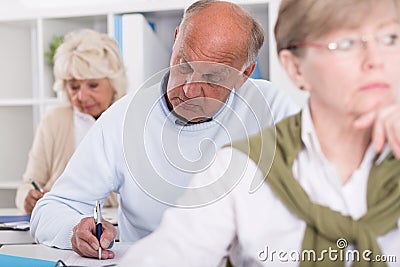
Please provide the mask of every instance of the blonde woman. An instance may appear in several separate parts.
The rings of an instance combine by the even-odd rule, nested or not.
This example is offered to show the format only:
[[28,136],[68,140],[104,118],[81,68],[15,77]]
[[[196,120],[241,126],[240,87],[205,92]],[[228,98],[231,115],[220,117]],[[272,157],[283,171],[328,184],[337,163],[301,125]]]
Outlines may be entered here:
[[[75,149],[99,116],[118,99],[125,94],[127,86],[127,80],[123,63],[117,43],[107,35],[88,29],[83,29],[68,33],[56,52],[54,60],[54,70],[55,82],[53,88],[64,96],[66,105],[54,108],[47,113],[39,124],[29,156],[27,167],[23,177],[23,182],[18,189],[16,199],[16,204],[19,209],[27,214],[31,213],[36,203],[44,195],[31,185],[31,180],[35,181],[45,192],[49,191],[66,166]],[[106,204],[113,206],[117,205],[116,195],[111,195],[107,200]]]

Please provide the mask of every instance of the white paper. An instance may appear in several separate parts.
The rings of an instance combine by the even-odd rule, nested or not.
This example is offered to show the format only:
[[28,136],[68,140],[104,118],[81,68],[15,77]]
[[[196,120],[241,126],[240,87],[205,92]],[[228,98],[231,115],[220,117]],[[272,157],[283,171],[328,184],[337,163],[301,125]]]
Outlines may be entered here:
[[20,221],[18,222],[14,222],[0,223],[0,228],[1,230],[11,228],[9,229],[16,230],[22,230],[26,231],[29,230],[30,224],[29,222],[25,221]]
[[90,266],[113,266],[119,263],[122,258],[126,252],[132,244],[133,243],[125,242],[115,242],[113,248],[109,249],[115,253],[115,257],[113,259],[101,260],[90,258],[81,257],[76,253],[75,252],[64,261],[68,265]]

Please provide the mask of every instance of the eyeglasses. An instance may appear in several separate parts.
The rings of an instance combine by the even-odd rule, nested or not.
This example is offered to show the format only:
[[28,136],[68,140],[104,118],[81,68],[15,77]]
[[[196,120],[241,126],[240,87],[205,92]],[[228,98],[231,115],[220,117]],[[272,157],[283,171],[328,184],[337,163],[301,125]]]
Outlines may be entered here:
[[364,36],[357,38],[345,38],[335,41],[324,44],[309,42],[298,42],[291,45],[286,49],[292,50],[304,47],[310,47],[318,49],[325,49],[339,55],[341,54],[345,56],[354,55],[358,55],[359,52],[363,50],[370,41],[375,41],[376,45],[381,49],[381,52],[400,52],[400,29],[387,33],[383,33],[372,36]]

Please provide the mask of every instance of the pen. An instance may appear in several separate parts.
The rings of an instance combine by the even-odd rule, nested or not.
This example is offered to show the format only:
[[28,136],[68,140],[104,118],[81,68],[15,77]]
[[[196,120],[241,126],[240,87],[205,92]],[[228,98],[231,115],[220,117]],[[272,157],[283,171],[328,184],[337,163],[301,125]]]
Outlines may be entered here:
[[100,203],[97,199],[96,204],[96,205],[94,209],[94,218],[96,226],[96,237],[99,242],[99,246],[98,257],[100,261],[101,259],[101,255],[102,249],[100,243],[100,239],[102,232],[102,219]]
[[36,190],[43,194],[44,192],[44,191],[38,184],[35,180],[31,179],[30,178],[31,182],[31,183]]

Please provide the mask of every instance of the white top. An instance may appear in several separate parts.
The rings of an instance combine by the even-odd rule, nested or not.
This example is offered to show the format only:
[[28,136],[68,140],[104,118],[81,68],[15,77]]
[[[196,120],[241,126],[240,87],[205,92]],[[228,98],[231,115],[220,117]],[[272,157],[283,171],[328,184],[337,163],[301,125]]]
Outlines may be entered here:
[[[219,151],[212,166],[194,178],[191,186],[199,186],[224,175],[232,179],[241,179],[236,188],[224,198],[204,207],[193,209],[172,208],[167,210],[159,227],[154,233],[134,244],[119,266],[161,267],[166,266],[216,266],[227,253],[230,243],[232,247],[230,253],[234,266],[299,266],[296,255],[301,255],[301,248],[306,226],[305,222],[289,211],[286,207],[272,191],[266,182],[253,194],[248,193],[253,178],[262,179],[263,175],[254,162],[241,152],[230,148],[225,148]],[[294,162],[293,171],[294,176],[314,202],[328,206],[332,209],[351,216],[356,219],[366,213],[366,190],[369,171],[372,165],[374,153],[371,149],[368,150],[360,166],[346,184],[342,185],[336,169],[322,154],[313,126],[308,108],[302,114],[302,141],[306,144]],[[399,266],[400,256],[400,230],[396,229],[377,239],[384,255],[396,255],[397,262],[388,262],[388,266]],[[211,195],[218,190],[218,186],[206,192]],[[224,173],[230,163],[232,169]],[[194,198],[186,194],[181,198]],[[347,249],[355,249],[350,243]]]
[[90,129],[94,124],[96,121],[91,115],[84,113],[80,112],[74,105],[73,107],[74,113],[74,124],[75,144],[75,148],[78,146],[81,141],[86,135]]
[[[215,151],[231,141],[241,139],[250,134],[255,134],[262,128],[298,111],[297,107],[288,96],[275,88],[267,81],[250,79],[242,87],[237,90],[229,105],[210,121],[191,125],[183,125],[172,113],[166,114],[164,109],[165,99],[161,96],[165,89],[160,87],[160,83],[148,88],[144,88],[119,100],[103,113],[76,150],[65,170],[49,192],[37,204],[33,212],[31,222],[31,231],[37,242],[62,248],[71,248],[70,240],[73,227],[84,217],[93,216],[93,209],[96,200],[104,200],[111,191],[119,192],[120,198],[118,221],[121,241],[135,241],[151,233],[158,225],[165,209],[179,197],[195,173],[201,171],[211,164],[215,157]],[[165,79],[161,85],[165,86]]]

